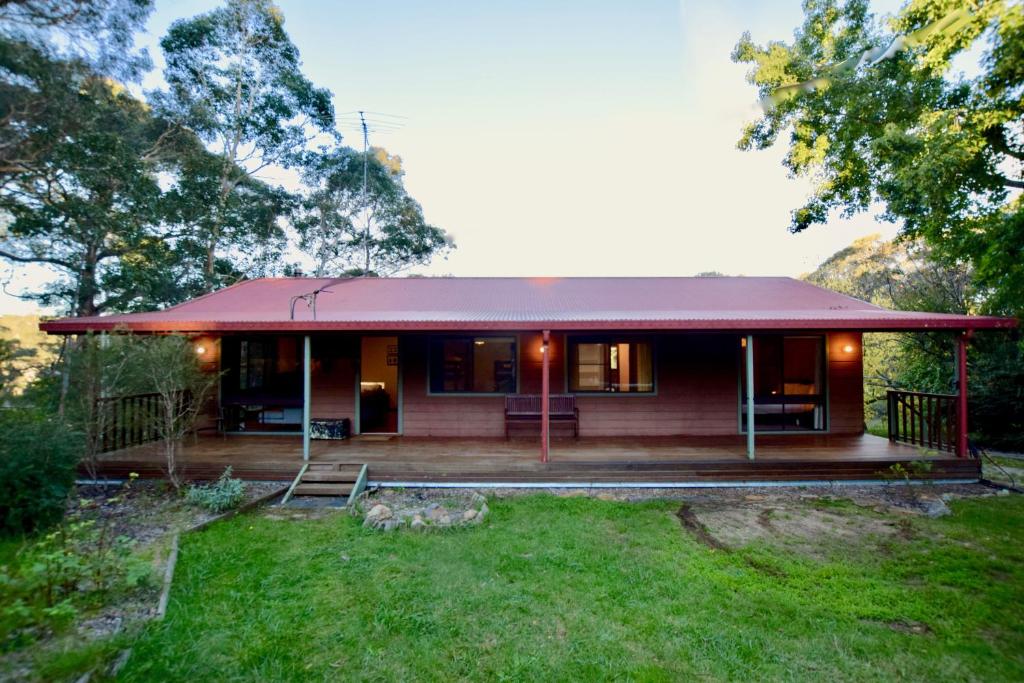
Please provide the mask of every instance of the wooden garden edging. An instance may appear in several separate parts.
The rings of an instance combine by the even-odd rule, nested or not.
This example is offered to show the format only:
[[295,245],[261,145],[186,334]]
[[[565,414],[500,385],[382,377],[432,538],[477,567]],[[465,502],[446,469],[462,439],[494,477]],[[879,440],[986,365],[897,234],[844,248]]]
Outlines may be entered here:
[[236,508],[214,516],[174,534],[171,544],[171,549],[165,569],[162,589],[157,609],[156,620],[162,620],[165,615],[177,560],[179,548],[179,539],[181,534],[201,531],[213,524],[254,508],[286,492],[289,487],[281,487],[243,504]]

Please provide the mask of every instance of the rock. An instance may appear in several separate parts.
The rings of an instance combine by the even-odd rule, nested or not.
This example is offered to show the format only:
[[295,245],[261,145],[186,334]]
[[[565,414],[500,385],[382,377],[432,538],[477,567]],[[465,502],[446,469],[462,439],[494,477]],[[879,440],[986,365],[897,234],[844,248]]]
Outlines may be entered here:
[[410,529],[417,531],[423,531],[427,529],[427,525],[423,518],[416,514],[413,518],[410,524]]
[[1008,496],[1011,492],[1007,489],[999,489],[996,493],[997,496]]
[[586,489],[572,489],[571,490],[563,491],[558,493],[559,497],[569,498],[584,497],[588,497],[589,493]]
[[401,526],[402,526],[402,520],[398,519],[391,518],[381,521],[379,528],[385,531],[391,531]]
[[346,554],[341,554],[339,559],[343,562],[348,562],[350,561],[350,557]]
[[380,527],[383,523],[392,519],[393,514],[390,508],[381,504],[375,504],[367,514],[364,520],[364,526],[371,527]]
[[752,501],[762,501],[766,499],[766,496],[758,494],[749,494],[744,496],[745,500]]
[[432,521],[439,522],[442,518],[446,518],[448,514],[447,510],[443,507],[433,504],[426,509],[426,517]]
[[486,497],[481,494],[477,492],[474,492],[471,499],[471,504],[478,509],[480,505],[486,504]]
[[478,511],[476,519],[479,521],[489,512],[489,508],[485,502]]
[[948,515],[951,511],[950,509],[942,499],[932,499],[928,500],[922,501],[923,510],[925,515],[930,518],[936,518]]
[[468,509],[463,513],[462,518],[463,522],[468,522],[474,519],[478,515],[478,511],[474,509]]
[[613,501],[617,500],[616,495],[609,493],[601,493],[596,496],[597,499],[604,501]]

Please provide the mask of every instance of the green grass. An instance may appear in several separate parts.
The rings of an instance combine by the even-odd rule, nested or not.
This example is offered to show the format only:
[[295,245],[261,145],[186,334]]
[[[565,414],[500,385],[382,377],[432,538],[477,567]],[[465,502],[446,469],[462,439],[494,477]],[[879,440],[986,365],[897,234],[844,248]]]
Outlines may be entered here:
[[[712,551],[683,530],[674,514],[679,504],[664,502],[634,504],[541,495],[491,501],[492,515],[482,527],[436,534],[370,532],[348,515],[292,522],[247,515],[184,538],[168,616],[127,644],[134,648],[123,680],[648,680],[1022,680],[1024,675],[1024,501],[1018,495],[954,503],[955,515],[937,520],[913,518],[913,538],[864,548],[834,548],[822,561],[763,544],[730,551]],[[900,626],[927,625],[926,634],[899,632]]]

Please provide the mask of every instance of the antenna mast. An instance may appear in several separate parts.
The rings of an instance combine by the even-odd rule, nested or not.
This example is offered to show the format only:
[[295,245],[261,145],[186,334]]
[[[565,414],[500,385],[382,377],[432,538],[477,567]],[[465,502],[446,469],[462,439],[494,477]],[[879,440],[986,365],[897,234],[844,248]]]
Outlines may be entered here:
[[370,265],[370,227],[369,208],[367,204],[368,151],[368,130],[364,111],[359,111],[360,123],[363,134],[364,151],[363,167],[363,183],[362,196],[365,226],[364,241],[364,265],[363,276],[367,275]]

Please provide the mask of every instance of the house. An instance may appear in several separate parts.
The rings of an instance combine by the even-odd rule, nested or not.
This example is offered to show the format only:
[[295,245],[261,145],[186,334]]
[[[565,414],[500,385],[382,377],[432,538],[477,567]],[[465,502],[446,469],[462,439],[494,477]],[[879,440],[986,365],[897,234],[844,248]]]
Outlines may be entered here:
[[[974,330],[1012,327],[1016,321],[1002,318],[888,310],[787,277],[671,277],[533,278],[268,278],[245,281],[160,312],[51,320],[40,327],[53,335],[122,330],[138,333],[180,333],[192,336],[198,357],[223,376],[212,413],[223,432],[250,440],[206,439],[208,457],[234,447],[236,472],[250,460],[343,457],[371,462],[381,481],[683,481],[704,476],[722,480],[874,478],[887,462],[909,462],[923,455],[936,459],[935,477],[976,478],[979,471],[966,442],[966,348]],[[889,440],[864,434],[862,335],[869,331],[948,331],[959,348],[960,391],[956,396],[890,392]],[[357,438],[331,445],[311,439],[311,425],[344,425]]]

